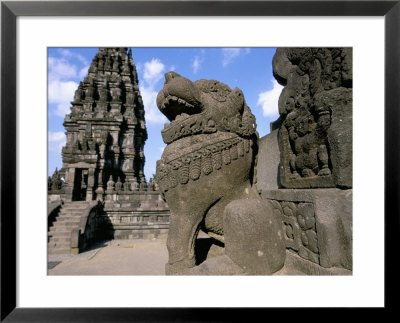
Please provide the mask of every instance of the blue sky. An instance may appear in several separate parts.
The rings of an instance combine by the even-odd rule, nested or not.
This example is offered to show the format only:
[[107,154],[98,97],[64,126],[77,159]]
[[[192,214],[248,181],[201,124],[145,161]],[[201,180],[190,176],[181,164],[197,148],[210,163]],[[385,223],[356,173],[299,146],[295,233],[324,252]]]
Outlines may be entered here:
[[[156,162],[160,157],[165,146],[161,137],[161,132],[167,119],[158,111],[155,102],[157,94],[163,86],[165,73],[172,70],[193,81],[200,79],[214,79],[224,83],[232,88],[238,87],[243,91],[246,102],[257,119],[257,129],[261,137],[269,133],[269,124],[278,118],[278,100],[282,87],[274,79],[272,72],[272,58],[275,52],[276,48],[132,48],[132,56],[138,72],[139,86],[145,108],[145,116],[148,135],[144,150],[146,160],[145,165],[145,175],[147,181],[155,172]],[[70,103],[79,84],[87,74],[89,66],[98,49],[94,48],[48,48],[48,175],[52,174],[57,166],[59,170],[62,166],[61,148],[65,145],[66,138],[63,123],[65,115],[70,113]]]

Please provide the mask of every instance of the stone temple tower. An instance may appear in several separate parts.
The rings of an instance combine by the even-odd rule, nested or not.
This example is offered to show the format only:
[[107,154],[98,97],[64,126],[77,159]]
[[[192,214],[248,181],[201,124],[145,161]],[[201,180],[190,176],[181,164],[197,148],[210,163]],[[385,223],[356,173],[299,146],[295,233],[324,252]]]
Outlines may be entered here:
[[143,170],[145,161],[143,150],[147,134],[145,123],[143,102],[139,91],[137,74],[130,49],[124,48],[100,48],[98,52],[93,59],[87,75],[77,88],[71,105],[71,113],[66,116],[64,122],[67,139],[66,146],[62,148],[63,167],[60,173],[64,175],[65,200],[70,201],[88,201],[101,198],[106,191],[107,183],[111,181],[121,183],[127,188],[146,183]]

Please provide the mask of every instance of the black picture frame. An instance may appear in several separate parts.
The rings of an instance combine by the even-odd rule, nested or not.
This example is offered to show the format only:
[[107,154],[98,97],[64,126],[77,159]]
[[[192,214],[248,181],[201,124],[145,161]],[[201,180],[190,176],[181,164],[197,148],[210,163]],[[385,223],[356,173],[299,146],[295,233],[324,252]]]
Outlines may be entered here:
[[390,289],[398,285],[398,274],[393,273],[395,267],[391,261],[398,253],[396,244],[390,241],[399,234],[399,156],[400,152],[399,133],[400,67],[399,63],[400,53],[400,1],[262,1],[100,1],[94,6],[92,1],[1,1],[1,8],[1,286],[1,321],[8,322],[170,322],[199,322],[203,321],[222,322],[243,321],[243,316],[249,319],[264,316],[264,309],[222,308],[39,308],[20,308],[16,307],[16,184],[16,137],[17,133],[16,116],[16,20],[18,16],[384,16],[385,22],[385,215],[385,309],[392,309],[395,305],[390,295]]

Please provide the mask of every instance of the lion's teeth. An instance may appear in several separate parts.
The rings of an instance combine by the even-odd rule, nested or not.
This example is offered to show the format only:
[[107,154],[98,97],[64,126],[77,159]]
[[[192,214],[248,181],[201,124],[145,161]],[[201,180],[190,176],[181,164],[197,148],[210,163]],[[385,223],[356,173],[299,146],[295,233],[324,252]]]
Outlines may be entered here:
[[162,109],[168,109],[168,106],[174,104],[178,104],[186,108],[194,109],[194,105],[191,104],[186,101],[185,100],[172,95],[168,95],[168,97],[166,97],[162,105]]

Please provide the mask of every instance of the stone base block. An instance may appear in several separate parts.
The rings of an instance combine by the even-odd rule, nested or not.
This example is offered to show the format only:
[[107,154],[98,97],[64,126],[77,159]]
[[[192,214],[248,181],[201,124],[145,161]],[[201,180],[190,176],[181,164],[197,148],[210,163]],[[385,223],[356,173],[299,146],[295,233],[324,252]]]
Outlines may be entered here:
[[145,239],[163,238],[167,238],[168,232],[168,228],[164,229],[152,228],[143,229],[131,228],[132,229],[127,229],[119,230],[121,229],[116,229],[114,233],[114,239],[118,240]]
[[71,248],[71,252],[69,253],[74,254],[79,254],[79,248],[75,247],[73,248]]
[[297,275],[295,276],[304,275],[331,276],[334,275],[352,275],[352,271],[343,268],[333,267],[329,268],[325,268],[310,261],[306,260],[302,258],[292,251],[287,250],[286,255],[286,260],[283,269],[273,275]]
[[262,192],[262,197],[272,203],[276,215],[280,217],[287,249],[294,252],[297,256],[308,262],[324,268],[342,268],[352,271],[352,190],[342,190],[333,188],[331,189],[288,189],[268,190]]
[[[105,208],[112,230],[113,230],[112,235],[114,239],[143,239],[166,238],[168,234],[170,211],[164,205],[151,207],[144,205],[147,201],[143,201],[143,204],[139,207],[134,208],[122,205],[124,207],[116,207],[117,203],[115,203],[110,207]],[[154,199],[150,201],[157,202],[158,200],[158,194],[153,194]]]

